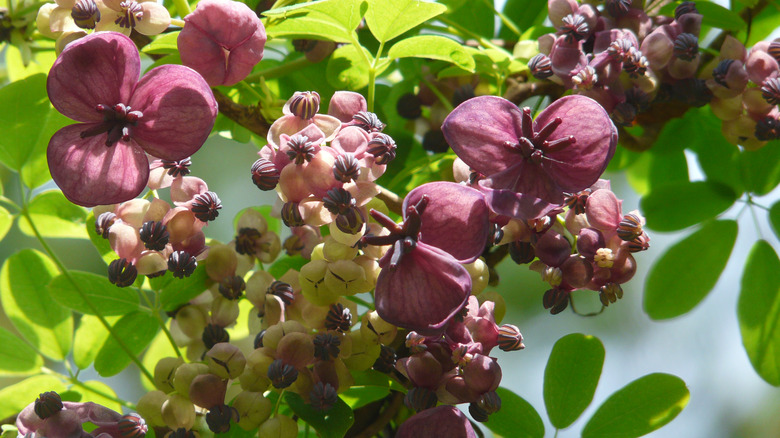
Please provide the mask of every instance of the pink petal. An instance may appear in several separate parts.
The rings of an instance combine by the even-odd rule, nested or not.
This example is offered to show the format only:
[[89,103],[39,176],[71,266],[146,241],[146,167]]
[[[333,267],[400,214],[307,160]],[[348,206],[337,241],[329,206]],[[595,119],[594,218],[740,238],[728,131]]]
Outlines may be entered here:
[[156,157],[169,160],[179,160],[190,156],[199,150],[211,132],[217,112],[217,104],[209,87],[200,75],[192,69],[178,65],[164,65],[153,69],[144,76],[135,89],[129,104],[132,109],[143,113],[143,117],[132,130],[131,136],[148,153]]
[[101,121],[104,116],[96,110],[96,105],[101,104],[113,106],[119,103],[127,103],[140,74],[140,59],[137,48],[128,37],[117,33],[94,33],[70,44],[59,56],[50,70],[47,82],[47,91],[53,106],[64,115],[78,121],[85,122]]
[[351,122],[354,115],[361,111],[367,111],[367,106],[366,99],[359,93],[348,91],[336,91],[329,102],[328,114],[338,119],[342,122],[347,123]]
[[467,302],[471,289],[471,279],[464,267],[448,254],[422,242],[418,242],[416,248],[403,256],[395,267],[385,266],[378,277],[375,295],[376,309],[382,319],[394,325],[429,336],[441,333],[451,318],[460,311]]
[[398,429],[396,436],[398,438],[435,437],[460,438],[476,438],[477,436],[468,418],[459,410],[456,407],[448,405],[442,405],[434,408],[425,410],[407,419]]
[[149,173],[149,165],[145,154],[132,140],[128,142],[120,141],[110,147],[105,146],[106,134],[80,139],[81,132],[94,126],[93,124],[77,124],[64,127],[55,133],[49,143],[47,154],[49,169],[54,180],[68,199],[77,204],[88,207],[123,202],[136,197],[145,187]]

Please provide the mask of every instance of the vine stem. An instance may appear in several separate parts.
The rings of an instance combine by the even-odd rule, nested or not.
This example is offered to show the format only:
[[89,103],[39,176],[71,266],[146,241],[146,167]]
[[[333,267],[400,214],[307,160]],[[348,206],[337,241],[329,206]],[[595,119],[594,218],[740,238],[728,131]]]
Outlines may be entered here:
[[184,21],[180,19],[172,18],[171,21],[171,25],[183,28],[185,26],[185,22]]
[[68,382],[73,385],[102,397],[120,404],[132,410],[136,410],[136,405],[127,401],[118,398],[102,391],[93,388],[83,383],[74,377],[67,376],[46,367],[41,367],[41,371],[45,374],[52,375]]
[[167,327],[165,322],[160,315],[160,309],[150,301],[147,295],[143,291],[139,290],[139,292],[152,310],[152,312],[155,316],[161,329],[169,341],[175,352],[178,357],[184,360],[183,356]]
[[59,269],[72,285],[81,298],[95,315],[120,347],[139,368],[140,372],[152,383],[155,383],[152,375],[118,335],[81,288],[77,281],[73,277],[40,233],[30,215],[25,202],[21,212],[27,221],[36,237],[41,244],[43,248]]
[[437,87],[430,81],[423,76],[421,79],[426,85],[436,96],[442,104],[449,114],[454,109],[451,103]]

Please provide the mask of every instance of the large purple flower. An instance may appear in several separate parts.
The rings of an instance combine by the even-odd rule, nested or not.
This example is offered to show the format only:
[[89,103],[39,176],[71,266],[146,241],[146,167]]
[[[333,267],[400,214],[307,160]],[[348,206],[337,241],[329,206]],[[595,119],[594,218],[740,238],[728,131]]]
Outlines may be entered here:
[[570,95],[557,100],[550,105],[533,121],[530,108],[520,109],[508,100],[493,96],[481,96],[466,101],[459,106],[445,119],[442,129],[447,141],[458,156],[475,171],[485,176],[480,182],[491,208],[497,213],[524,219],[531,219],[548,213],[552,207],[562,203],[565,192],[577,192],[591,186],[600,177],[614,153],[617,141],[617,130],[606,112],[596,101],[581,95]]
[[190,68],[178,65],[164,65],[151,70],[140,81],[140,57],[134,44],[127,36],[112,32],[98,32],[70,44],[53,65],[47,81],[48,94],[53,106],[63,114],[81,123],[67,126],[55,133],[49,143],[47,155],[51,175],[68,199],[77,204],[85,206],[118,203],[134,198],[145,188],[149,175],[149,164],[146,153],[162,159],[176,161],[191,156],[202,146],[211,131],[217,112],[217,104],[209,87],[200,75]]
[[489,210],[482,194],[478,191],[459,184],[447,182],[435,182],[422,185],[411,191],[403,201],[404,223],[400,225],[373,209],[371,215],[391,232],[388,236],[364,236],[363,242],[375,245],[394,245],[379,262],[382,270],[378,278],[375,294],[376,309],[380,317],[389,323],[426,335],[440,334],[452,317],[464,307],[471,292],[471,278],[462,264],[473,262],[482,253],[487,240],[489,228]]

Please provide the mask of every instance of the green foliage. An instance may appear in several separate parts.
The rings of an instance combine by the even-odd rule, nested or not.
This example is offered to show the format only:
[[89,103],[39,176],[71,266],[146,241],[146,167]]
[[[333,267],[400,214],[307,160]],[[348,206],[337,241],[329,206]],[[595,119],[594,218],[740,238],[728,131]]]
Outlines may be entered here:
[[683,314],[693,309],[707,294],[714,286],[726,265],[737,237],[737,222],[730,220],[708,222],[688,237],[674,245],[658,260],[649,273],[646,282],[644,300],[644,309],[652,319],[669,319]]
[[[136,357],[149,345],[159,330],[156,318],[145,312],[137,311],[125,315],[116,322],[112,327],[113,332]],[[122,371],[131,363],[131,359],[125,352],[114,337],[108,337],[103,344],[94,360],[94,368],[101,376],[106,377],[115,375]]]
[[381,399],[389,395],[391,390],[406,392],[406,388],[396,381],[385,374],[371,369],[368,370],[351,372],[355,383],[339,396],[353,410],[357,409],[367,404]]
[[738,14],[714,2],[703,1],[696,3],[696,7],[703,16],[702,25],[718,28],[725,30],[736,31],[742,30],[747,25]]
[[441,14],[448,9],[444,5],[423,0],[368,0],[369,7],[365,14],[366,23],[369,29],[376,39],[381,43],[387,42],[409,30]]
[[[371,56],[362,46],[358,47],[352,44],[348,44],[336,49],[328,61],[325,75],[329,84],[336,89],[359,90],[368,85],[368,71],[370,67],[365,60]],[[363,55],[360,54],[360,50],[364,51]]]
[[475,64],[473,59],[469,53],[459,44],[451,39],[440,36],[430,35],[425,35],[407,38],[393,45],[388,52],[388,57],[392,59],[408,57],[415,57],[441,60],[451,62],[461,69],[468,71],[473,72],[475,68]]
[[269,18],[266,27],[269,36],[275,37],[310,38],[331,40],[337,42],[352,42],[353,33],[369,7],[365,0],[322,0],[320,1],[301,4],[265,11],[264,15]]
[[733,191],[727,186],[719,183],[707,181],[670,183],[652,191],[641,199],[640,207],[646,216],[647,227],[659,231],[675,231],[689,227],[715,217],[730,207],[737,198]]
[[65,392],[65,387],[59,379],[53,376],[47,375],[36,375],[19,382],[0,389],[0,400],[4,401],[0,405],[0,417],[7,418],[17,414],[29,404],[34,402],[44,387],[46,391]]
[[680,379],[671,375],[659,373],[655,373],[640,378],[630,383],[610,396],[598,409],[587,423],[582,433],[583,438],[613,437],[629,438],[638,437],[658,429],[674,419],[687,405],[690,395],[685,383]]
[[171,274],[166,273],[160,278],[169,280],[165,284],[159,291],[159,301],[163,310],[167,312],[175,310],[200,294],[204,291],[206,287],[207,276],[204,264],[199,264],[190,276],[182,279],[173,278]]
[[[70,202],[65,197],[58,189],[41,193],[31,200],[28,209],[31,219],[42,236],[57,238],[84,238],[87,213],[85,209]],[[20,218],[19,223],[20,230],[29,236],[35,237],[33,230],[26,218]]]
[[767,241],[759,240],[754,244],[746,263],[742,279],[737,311],[743,343],[751,363],[758,374],[769,383],[775,386],[780,386],[780,320],[780,271],[780,261],[775,251]]
[[770,223],[774,232],[776,236],[780,236],[780,201],[772,205],[769,211],[769,217]]
[[780,181],[780,141],[773,141],[756,151],[742,151],[740,158],[740,169],[745,186],[747,190],[757,195],[763,195],[767,194],[777,186]]
[[545,434],[544,424],[538,412],[525,400],[511,391],[500,386],[496,391],[502,401],[502,406],[501,410],[491,415],[488,420],[484,425],[493,432],[501,436],[523,438],[542,438]]
[[547,363],[544,376],[544,399],[550,421],[556,428],[561,429],[569,427],[582,413],[592,401],[601,374],[605,353],[604,348],[600,340],[595,337],[574,333],[566,336],[558,340],[554,346]]
[[305,402],[303,398],[297,394],[290,392],[286,392],[284,398],[285,401],[296,415],[314,428],[322,438],[336,438],[343,437],[346,431],[350,428],[354,421],[354,415],[352,410],[340,397],[335,405],[325,412],[318,411]]
[[688,183],[689,179],[688,170],[688,163],[685,155],[682,150],[672,152],[664,154],[657,154],[654,150],[650,150],[643,153],[637,158],[627,167],[626,175],[629,182],[634,190],[643,195],[647,195],[665,185],[678,183],[679,184]]
[[37,373],[43,365],[43,358],[31,347],[8,330],[0,328],[0,343],[3,347],[0,351],[0,375],[28,375]]
[[[109,337],[109,332],[102,324],[97,316],[85,314],[81,316],[75,335],[73,350],[73,360],[75,365],[80,369],[85,369],[89,367],[95,359],[101,347]],[[120,317],[105,317],[109,324],[114,324]]]
[[138,309],[139,305],[139,298],[137,292],[130,288],[120,288],[110,283],[106,277],[86,272],[72,270],[67,274],[62,274],[52,279],[48,286],[48,291],[57,303],[84,314],[93,315],[99,313],[103,315],[122,315]]

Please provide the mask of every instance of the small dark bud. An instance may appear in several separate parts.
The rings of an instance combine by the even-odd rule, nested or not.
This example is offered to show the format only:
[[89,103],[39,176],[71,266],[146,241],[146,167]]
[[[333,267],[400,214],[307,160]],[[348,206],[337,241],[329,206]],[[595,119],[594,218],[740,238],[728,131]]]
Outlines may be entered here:
[[627,102],[621,102],[615,106],[610,116],[613,121],[616,125],[628,127],[631,126],[636,118],[637,113],[635,107]]
[[208,412],[205,417],[206,422],[210,430],[215,433],[225,433],[229,431],[231,427],[231,421],[236,422],[240,421],[238,412],[235,408],[223,404],[212,407]]
[[335,405],[338,400],[338,394],[330,383],[317,382],[313,387],[309,395],[311,406],[318,411],[325,412],[331,409]]
[[768,116],[757,122],[755,129],[755,136],[758,140],[767,141],[775,140],[780,138],[780,122],[776,117]]
[[631,241],[643,233],[642,220],[636,213],[630,213],[625,215],[618,225],[617,234],[623,241]]
[[527,264],[533,261],[535,257],[535,251],[533,245],[529,242],[520,241],[516,241],[509,244],[509,250],[510,256],[515,263],[520,264]]
[[319,110],[320,102],[320,95],[316,92],[305,91],[292,97],[289,104],[289,109],[294,116],[307,120],[310,120],[316,115]]
[[501,408],[501,400],[499,395],[494,391],[489,391],[489,392],[482,394],[479,398],[476,404],[488,414],[492,414],[499,411]]
[[426,338],[423,336],[413,331],[407,334],[405,341],[405,346],[409,349],[411,354],[419,353],[427,350],[427,346],[425,343]]
[[374,136],[369,142],[367,152],[374,156],[376,164],[387,164],[395,158],[396,154],[396,145],[394,141],[390,136],[381,133]]
[[144,438],[148,430],[148,427],[143,418],[139,415],[135,413],[131,413],[123,416],[118,422],[118,430],[121,438]]
[[676,21],[683,15],[689,13],[699,13],[695,6],[695,2],[691,1],[684,1],[679,5],[675,8],[674,15]]
[[404,404],[410,409],[416,412],[418,412],[435,407],[438,401],[438,398],[435,392],[429,389],[420,387],[414,387],[408,391],[404,399]]
[[235,249],[237,253],[244,255],[254,255],[256,251],[256,243],[262,236],[258,230],[254,228],[248,228],[240,228],[235,238]]
[[406,93],[400,97],[396,105],[396,110],[400,116],[406,119],[413,120],[420,117],[422,114],[421,102],[418,96],[412,93]]
[[[768,103],[772,105],[776,105],[780,104],[780,78],[770,78],[765,81],[761,87],[762,96]],[[777,49],[780,51],[780,48]]]
[[179,278],[189,277],[193,273],[197,266],[197,259],[185,251],[175,251],[169,256],[168,263],[168,270],[171,271],[174,277]]
[[186,158],[178,161],[168,160],[162,160],[163,168],[167,169],[167,173],[171,176],[175,178],[181,176],[187,176],[190,172],[189,166],[190,167],[192,163],[191,158]]
[[364,226],[365,220],[359,209],[353,207],[345,212],[344,214],[339,214],[336,218],[334,222],[339,230],[348,234],[356,234],[362,231]]
[[625,55],[623,63],[623,70],[627,72],[631,78],[636,78],[645,74],[649,65],[648,61],[638,49],[632,47]]
[[110,262],[108,269],[108,278],[110,282],[118,287],[126,287],[133,284],[137,277],[137,270],[134,265],[123,258],[121,258]]
[[535,78],[540,80],[545,79],[553,75],[553,73],[551,65],[551,61],[548,56],[540,53],[531,58],[528,63],[528,66],[532,74]]
[[221,281],[218,288],[221,295],[223,295],[226,299],[231,300],[236,300],[240,298],[243,294],[246,288],[246,284],[244,280],[241,276],[234,276],[232,277],[226,278]]
[[34,411],[37,416],[42,419],[45,419],[50,417],[63,409],[62,401],[59,395],[53,391],[47,391],[49,392],[40,393],[34,404]]
[[229,342],[230,337],[227,331],[222,327],[218,325],[212,324],[208,324],[205,328],[202,337],[204,343],[207,350],[209,350],[215,345],[219,343],[225,342]]
[[636,108],[637,112],[642,112],[646,110],[649,106],[650,102],[650,98],[647,93],[646,93],[637,87],[633,87],[625,91],[625,95],[626,103],[630,104]]
[[294,383],[298,376],[298,371],[293,366],[285,364],[281,359],[275,359],[268,368],[268,377],[275,388],[280,389],[287,388],[293,383]]
[[350,192],[342,188],[333,188],[335,189],[328,190],[323,200],[324,207],[331,213],[335,215],[344,214],[354,207],[356,206],[356,201]]
[[629,242],[628,248],[631,253],[640,252],[649,249],[650,246],[649,241],[650,240],[646,233],[643,232],[642,234],[636,237]]
[[298,203],[292,202],[288,202],[283,205],[281,212],[281,217],[284,224],[290,228],[295,227],[302,226],[305,224],[302,218],[302,216],[298,207]]
[[453,108],[468,100],[475,97],[475,90],[471,84],[464,84],[454,90],[452,101]]
[[273,190],[277,185],[280,177],[280,173],[276,168],[272,162],[264,158],[260,158],[251,166],[252,182],[261,190],[266,191]]
[[433,153],[446,153],[449,149],[449,145],[447,142],[441,129],[433,129],[426,132],[423,137],[422,142],[423,149],[424,149]]
[[575,194],[568,194],[564,200],[564,204],[571,209],[574,209],[575,214],[581,214],[585,213],[585,209],[588,198],[591,192],[591,189],[587,189]]
[[771,56],[780,64],[780,41],[772,41],[769,45],[767,49],[767,53]]
[[290,149],[286,153],[290,160],[296,165],[301,165],[305,162],[311,162],[316,151],[314,144],[308,141],[308,137],[296,134],[291,137],[287,143],[287,145]]
[[609,13],[613,17],[617,18],[621,17],[626,14],[629,10],[631,6],[632,0],[605,0],[605,8]]
[[95,29],[97,23],[101,18],[101,14],[99,8],[94,0],[78,0],[72,9],[71,16],[77,26],[83,29]]
[[386,125],[379,120],[378,116],[374,113],[366,111],[361,111],[354,115],[351,124],[359,127],[370,133],[375,132],[380,132],[384,129]]
[[583,39],[587,36],[589,29],[584,16],[577,14],[569,14],[562,18],[563,25],[559,29],[566,39],[568,41],[574,40],[579,41]]
[[262,348],[263,346],[263,338],[266,332],[266,330],[261,330],[256,336],[254,340],[254,344],[253,344],[255,349]]
[[397,358],[395,351],[391,346],[380,345],[380,353],[372,367],[376,370],[385,373],[391,373],[394,369]]
[[360,167],[358,162],[352,153],[345,153],[347,154],[339,155],[336,159],[333,168],[333,172],[334,178],[338,181],[345,183],[358,179]]
[[314,348],[314,355],[318,360],[328,361],[337,358],[340,352],[341,340],[335,335],[328,333],[320,333],[315,336],[313,340]]
[[549,309],[551,314],[555,315],[561,312],[567,308],[569,303],[569,292],[563,289],[553,288],[546,291],[543,297],[543,304],[545,309]]
[[169,234],[166,226],[159,221],[146,221],[140,229],[140,238],[144,243],[144,244],[147,249],[159,251],[164,249],[169,240]]
[[726,81],[726,77],[728,73],[730,67],[734,60],[730,59],[725,59],[720,62],[715,68],[712,73],[714,81],[728,89],[729,87]]
[[330,304],[330,307],[325,319],[325,328],[329,330],[335,330],[343,333],[349,331],[352,320],[352,316],[349,308],[344,307],[341,303]]
[[601,303],[605,306],[609,306],[610,303],[614,303],[623,296],[623,291],[620,285],[615,283],[608,283],[600,288],[599,296]]
[[674,40],[673,50],[674,56],[685,61],[691,61],[695,59],[698,54],[698,39],[695,35],[688,33],[682,33]]
[[509,324],[504,324],[498,328],[498,345],[501,350],[506,351],[514,351],[524,349],[525,347],[523,343],[523,337],[519,330],[516,326]]
[[606,48],[607,52],[612,58],[620,61],[624,61],[627,54],[634,46],[631,40],[625,38],[621,38],[614,41]]
[[273,282],[272,282],[267,291],[267,293],[277,296],[282,299],[285,305],[290,305],[294,300],[294,294],[292,286],[289,284],[278,280]]
[[469,403],[469,413],[475,421],[482,423],[487,422],[489,418],[489,414],[481,407],[476,403]]
[[171,432],[167,433],[164,438],[199,438],[194,431],[188,430],[184,428],[180,428],[176,430]]
[[219,215],[219,211],[222,207],[221,201],[215,192],[211,191],[206,192],[195,196],[191,209],[196,218],[203,222],[207,222],[216,219]]
[[95,221],[95,226],[96,234],[101,235],[104,239],[108,239],[109,235],[109,230],[112,225],[116,222],[117,216],[112,212],[104,212],[97,217]]

